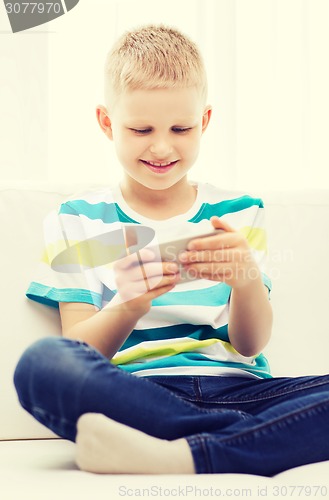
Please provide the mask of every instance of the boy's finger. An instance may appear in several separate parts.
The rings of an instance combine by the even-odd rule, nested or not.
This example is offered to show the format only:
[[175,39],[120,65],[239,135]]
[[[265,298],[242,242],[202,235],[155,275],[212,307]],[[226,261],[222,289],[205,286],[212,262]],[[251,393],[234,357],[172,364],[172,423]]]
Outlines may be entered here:
[[179,259],[183,264],[197,263],[216,262],[227,262],[231,260],[232,255],[231,251],[224,248],[218,248],[218,243],[214,250],[208,247],[204,250],[194,251],[188,251],[180,254]]
[[[219,230],[217,235],[213,236],[205,237],[198,239],[191,240],[187,246],[187,250],[197,249],[199,250],[208,248],[213,249],[217,247],[218,237],[221,234],[221,238],[225,237],[225,233],[235,233],[236,231],[226,222],[225,222],[217,216],[213,216],[210,220],[215,230]],[[226,244],[228,243],[224,243],[224,239],[221,247],[224,248],[230,245]]]
[[140,265],[141,263],[150,262],[154,260],[154,252],[149,249],[145,248],[137,252],[133,253],[125,256],[117,260],[114,264],[114,268],[119,269],[127,269],[132,266]]
[[236,238],[237,232],[233,230],[219,230],[217,234],[211,236],[200,238],[196,238],[190,241],[187,246],[187,250],[209,250],[226,249],[230,247],[234,247],[236,245],[237,237]]
[[212,224],[215,229],[221,229],[228,232],[234,232],[234,229],[225,221],[217,216],[214,216],[210,218],[210,220]]

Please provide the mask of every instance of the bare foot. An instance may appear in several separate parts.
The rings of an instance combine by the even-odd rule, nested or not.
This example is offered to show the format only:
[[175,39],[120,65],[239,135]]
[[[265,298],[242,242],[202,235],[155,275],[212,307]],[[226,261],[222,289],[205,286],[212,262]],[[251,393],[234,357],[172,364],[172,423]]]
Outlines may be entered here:
[[101,414],[93,413],[86,413],[79,418],[77,427],[78,431],[76,441],[76,461],[79,468],[85,471],[99,473],[109,473],[118,474],[122,473],[133,474],[194,474],[195,472],[193,460],[189,445],[185,439],[169,441],[156,438],[117,422]]

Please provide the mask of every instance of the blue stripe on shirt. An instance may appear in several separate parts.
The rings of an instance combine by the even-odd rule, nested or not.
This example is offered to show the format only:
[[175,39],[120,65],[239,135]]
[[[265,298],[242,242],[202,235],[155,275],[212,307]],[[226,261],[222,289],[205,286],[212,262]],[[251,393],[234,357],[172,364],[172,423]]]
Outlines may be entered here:
[[181,292],[168,292],[152,301],[152,306],[182,305],[187,306],[203,306],[216,307],[226,305],[228,301],[231,291],[231,287],[221,282],[207,288],[195,290],[185,290]]
[[227,324],[216,329],[209,325],[178,324],[169,326],[146,329],[133,330],[132,332],[120,349],[121,351],[137,345],[142,342],[162,340],[167,340],[175,338],[184,338],[189,337],[200,341],[209,339],[210,338],[215,338],[224,341],[229,342],[228,333],[228,328]]
[[64,214],[80,216],[81,215],[93,220],[99,219],[106,223],[122,222],[126,222],[138,224],[139,223],[124,213],[116,203],[110,203],[102,202],[94,204],[91,204],[84,200],[76,200],[68,202],[62,204],[59,211],[59,214]]
[[254,198],[247,195],[241,197],[212,204],[210,203],[203,203],[195,216],[188,221],[196,223],[204,219],[208,220],[215,215],[219,217],[229,213],[232,213],[244,210],[253,206],[256,206],[260,208],[264,208],[263,201],[259,198]]
[[26,295],[28,298],[37,302],[57,308],[59,302],[75,302],[88,303],[96,306],[101,309],[102,305],[102,298],[101,294],[84,289],[69,288],[61,289],[46,286],[40,283],[32,282],[27,290]]

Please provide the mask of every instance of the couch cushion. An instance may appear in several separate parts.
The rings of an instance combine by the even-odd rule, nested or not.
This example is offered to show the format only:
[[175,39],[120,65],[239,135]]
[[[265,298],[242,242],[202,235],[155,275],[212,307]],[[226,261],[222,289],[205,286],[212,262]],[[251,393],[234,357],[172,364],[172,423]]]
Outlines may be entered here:
[[[0,489],[3,500],[66,500],[70,499],[89,500],[101,494],[109,499],[114,500],[124,497],[130,498],[147,497],[169,497],[214,498],[228,496],[256,498],[263,496],[267,498],[278,498],[287,497],[293,485],[300,486],[295,496],[299,498],[318,498],[308,495],[308,488],[318,486],[323,490],[317,490],[319,498],[324,498],[329,493],[328,471],[329,462],[309,465],[286,471],[272,478],[239,474],[201,475],[194,476],[182,475],[177,476],[143,475],[100,475],[79,471],[74,462],[74,444],[57,438],[56,440],[36,440],[0,442],[0,468],[2,475]],[[278,496],[281,487],[283,493]],[[307,489],[302,490],[303,484]],[[327,494],[323,494],[326,488]]]
[[266,209],[267,224],[269,236],[269,261],[268,272],[272,280],[273,287],[271,297],[274,313],[274,327],[271,341],[265,351],[270,362],[273,376],[297,376],[319,374],[327,374],[329,365],[328,361],[329,335],[327,314],[328,302],[327,284],[329,283],[329,267],[326,263],[329,252],[329,192],[324,190],[306,190],[302,191],[265,192],[263,198]]

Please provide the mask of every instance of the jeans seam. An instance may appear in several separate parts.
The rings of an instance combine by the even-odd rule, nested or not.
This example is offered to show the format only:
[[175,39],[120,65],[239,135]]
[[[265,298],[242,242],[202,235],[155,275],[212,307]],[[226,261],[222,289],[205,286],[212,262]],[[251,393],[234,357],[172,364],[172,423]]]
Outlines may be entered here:
[[214,437],[207,435],[207,441],[219,441],[224,444],[229,444],[240,440],[253,434],[264,430],[270,427],[275,426],[281,422],[283,423],[286,419],[298,417],[302,414],[306,416],[310,413],[315,409],[318,409],[319,411],[323,411],[323,407],[329,405],[329,398],[319,403],[314,403],[305,408],[302,408],[284,415],[276,418],[268,422],[259,425],[251,429],[246,430],[232,436],[223,437],[223,438]]
[[193,451],[194,451],[196,455],[199,455],[201,450],[203,456],[201,461],[198,457],[198,462],[202,462],[203,466],[201,471],[197,470],[196,471],[197,474],[207,473],[211,473],[213,471],[207,447],[207,438],[205,438],[201,435],[196,435],[192,436],[185,437],[190,447],[192,454],[194,462],[196,469],[196,461],[194,460]]
[[202,448],[204,455],[206,463],[206,467],[208,472],[213,472],[213,467],[212,469],[211,463],[208,452],[206,441],[201,435],[200,437],[200,444]]
[[200,379],[197,377],[193,377],[193,380],[194,392],[196,396],[196,401],[198,402],[202,402],[203,400],[202,396],[202,392],[200,384]]
[[[39,407],[39,406],[27,404],[24,400],[20,400],[21,406],[30,414],[32,409],[32,415],[43,425],[48,426],[45,420],[53,422],[55,420],[66,426],[70,426],[74,431],[76,428],[76,422],[67,419],[54,413],[50,413]],[[37,415],[44,418],[42,420],[38,420]],[[56,434],[59,435],[56,431],[52,431]]]
[[255,402],[263,400],[274,399],[272,398],[280,397],[283,395],[287,395],[295,393],[310,388],[314,388],[325,385],[329,383],[329,381],[321,382],[316,383],[307,383],[300,386],[296,388],[288,390],[281,390],[271,394],[269,392],[268,394],[264,393],[262,396],[250,398],[241,398],[234,400],[229,400],[211,401],[210,404],[226,404],[224,405],[233,404],[240,404]]
[[[159,386],[170,393],[172,397],[173,397],[183,403],[190,408],[191,408],[202,413],[207,413],[209,414],[218,411],[217,409],[207,409],[198,407],[195,403],[196,402],[195,400],[191,400],[181,397],[176,394],[171,389],[164,387],[161,386],[161,384],[157,384]],[[145,380],[152,383],[152,382],[152,381],[145,377],[144,380]],[[196,401],[198,402],[202,402],[201,399],[200,401]],[[157,382],[153,382],[155,385],[156,383]]]

